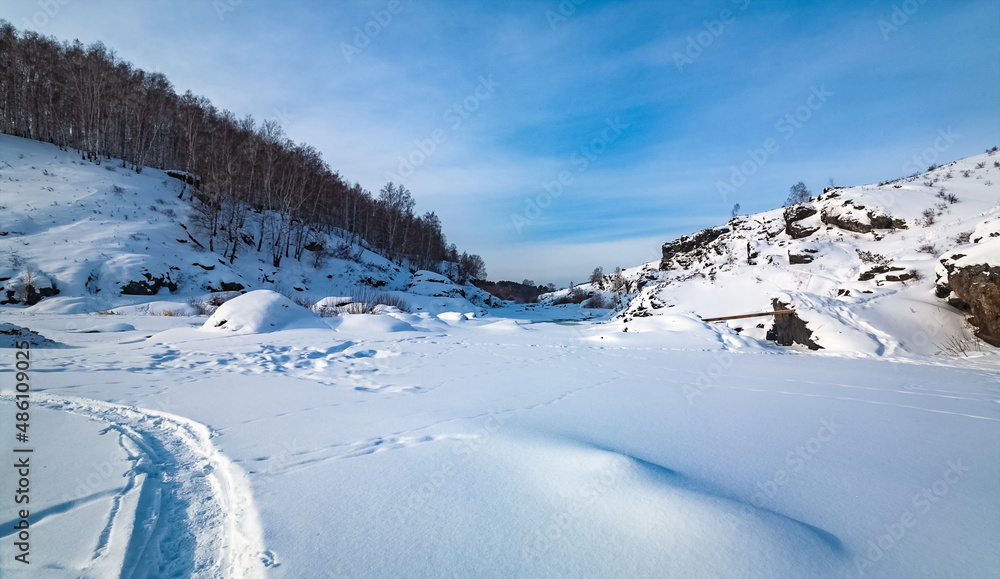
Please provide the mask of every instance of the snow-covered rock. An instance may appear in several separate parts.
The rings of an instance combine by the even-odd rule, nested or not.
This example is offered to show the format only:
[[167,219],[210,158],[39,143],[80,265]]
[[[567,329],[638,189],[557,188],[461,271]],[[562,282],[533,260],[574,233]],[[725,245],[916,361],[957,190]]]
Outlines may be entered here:
[[282,295],[269,290],[256,290],[230,300],[220,306],[203,325],[205,329],[216,331],[222,330],[240,333],[262,333],[293,329],[314,329],[327,327],[316,315]]

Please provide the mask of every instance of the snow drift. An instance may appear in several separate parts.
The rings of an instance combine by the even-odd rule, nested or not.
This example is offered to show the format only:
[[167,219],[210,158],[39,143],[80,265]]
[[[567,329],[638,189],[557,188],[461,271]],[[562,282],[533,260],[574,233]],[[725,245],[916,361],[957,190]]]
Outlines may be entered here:
[[240,333],[263,333],[293,329],[317,329],[326,327],[316,315],[281,295],[269,290],[255,290],[226,302],[217,309],[204,324],[203,328],[216,331],[225,330]]

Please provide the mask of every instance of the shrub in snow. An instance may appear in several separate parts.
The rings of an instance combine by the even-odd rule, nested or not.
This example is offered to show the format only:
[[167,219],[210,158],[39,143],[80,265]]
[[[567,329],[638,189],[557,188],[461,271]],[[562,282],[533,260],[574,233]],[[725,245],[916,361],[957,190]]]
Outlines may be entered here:
[[960,356],[967,357],[970,352],[977,353],[982,351],[982,342],[974,336],[970,336],[963,331],[958,335],[951,336],[940,347],[940,354],[952,356]]
[[856,249],[856,252],[863,263],[872,263],[882,265],[888,264],[891,261],[886,256],[872,252]]
[[971,231],[967,231],[959,234],[954,238],[954,242],[959,245],[963,245],[967,244],[971,242],[971,236],[973,232]]
[[929,227],[935,223],[936,219],[936,215],[933,209],[930,208],[923,211],[922,214],[923,219],[920,223],[925,227]]
[[591,295],[577,287],[573,287],[568,294],[556,298],[552,303],[553,305],[574,304],[579,304],[587,300]]
[[393,309],[404,312],[409,312],[410,308],[406,300],[392,293],[374,291],[368,288],[360,288],[349,297],[328,297],[315,304],[312,309],[323,317],[333,317],[341,315],[360,314],[378,314],[385,313]]
[[613,301],[608,297],[603,294],[597,294],[587,299],[583,304],[583,308],[594,309],[612,309],[614,306]]

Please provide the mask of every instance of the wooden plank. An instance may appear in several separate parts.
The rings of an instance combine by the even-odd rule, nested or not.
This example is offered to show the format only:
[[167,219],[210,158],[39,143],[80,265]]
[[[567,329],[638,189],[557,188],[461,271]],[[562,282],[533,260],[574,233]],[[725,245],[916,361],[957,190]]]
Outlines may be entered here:
[[781,311],[747,314],[703,319],[704,322],[713,322],[738,319],[767,316],[788,314],[792,314],[796,312],[796,310],[779,310]]

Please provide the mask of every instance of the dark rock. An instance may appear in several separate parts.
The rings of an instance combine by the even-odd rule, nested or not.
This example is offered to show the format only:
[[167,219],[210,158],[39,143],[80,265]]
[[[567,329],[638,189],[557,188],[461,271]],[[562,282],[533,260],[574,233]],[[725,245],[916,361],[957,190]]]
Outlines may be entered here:
[[[790,346],[796,343],[807,346],[811,350],[817,350],[823,348],[812,339],[812,332],[798,315],[794,314],[775,315],[773,324],[766,334],[766,339],[773,341],[781,345]],[[790,309],[790,305],[782,302],[778,298],[774,298],[771,303],[775,311]]]
[[949,276],[947,282],[951,290],[959,300],[968,306],[967,310],[971,315],[968,321],[977,328],[975,335],[989,344],[1000,347],[1000,265],[977,264],[963,267],[956,267]]
[[213,293],[230,292],[241,292],[246,288],[243,284],[235,282],[223,282],[217,287],[206,285],[202,287],[206,290]]
[[863,223],[843,215],[832,215],[825,211],[821,213],[821,220],[824,224],[831,225],[849,231],[860,233],[868,233],[872,230],[870,224]]
[[807,227],[797,223],[802,220],[817,214],[818,211],[810,204],[797,204],[786,208],[783,214],[786,223],[785,232],[793,239],[799,239],[807,237],[819,230],[819,227]]
[[868,212],[868,216],[872,229],[908,229],[905,220],[892,218],[891,216],[885,215],[878,215]]
[[685,254],[689,254],[705,250],[706,246],[731,230],[723,227],[703,230],[691,236],[684,236],[672,242],[668,242],[662,246],[662,258],[660,264],[660,270],[668,270],[673,268],[675,258],[679,258],[680,266],[689,265],[692,260],[682,258]]
[[[832,225],[845,230],[860,233],[869,233],[876,229],[906,229],[907,227],[905,220],[892,218],[891,216],[882,214],[876,214],[872,211],[867,212],[863,221],[848,215],[834,215],[824,210],[821,214],[821,220],[824,224]],[[853,209],[858,210],[864,210],[864,206],[852,205]],[[845,205],[852,203],[848,200]]]
[[759,252],[753,250],[751,243],[748,240],[747,245],[747,265],[756,265],[756,258],[759,257]]
[[818,213],[818,211],[812,205],[802,204],[796,204],[786,208],[783,213],[786,223],[788,223],[802,220]]
[[205,290],[213,293],[230,292],[241,292],[246,288],[243,284],[235,282],[223,282],[217,287],[207,285],[203,286]]
[[887,275],[885,278],[886,281],[893,282],[904,282],[917,276],[913,273],[908,273],[897,275]]
[[885,265],[880,265],[874,267],[866,272],[862,273],[859,277],[859,281],[868,281],[874,279],[877,275],[884,274],[894,271],[902,271],[906,268],[898,267],[892,267]]
[[37,286],[30,284],[23,288],[6,289],[6,293],[7,299],[1,302],[0,305],[11,304],[23,304],[27,306],[31,306],[36,304],[46,297],[51,297],[60,293],[54,282],[47,286]]
[[786,233],[793,239],[800,239],[808,237],[819,230],[819,227],[812,227],[812,228],[803,226],[797,223],[788,223],[785,229]]
[[788,254],[789,264],[793,265],[798,264],[806,264],[810,263],[814,261],[814,257],[812,255],[804,254],[794,254],[790,252]]
[[130,281],[122,285],[121,295],[154,295],[158,293],[161,288],[166,287],[172,292],[177,291],[178,287],[168,274],[161,276],[155,276],[148,272],[143,272],[143,276],[146,280],[136,280]]

